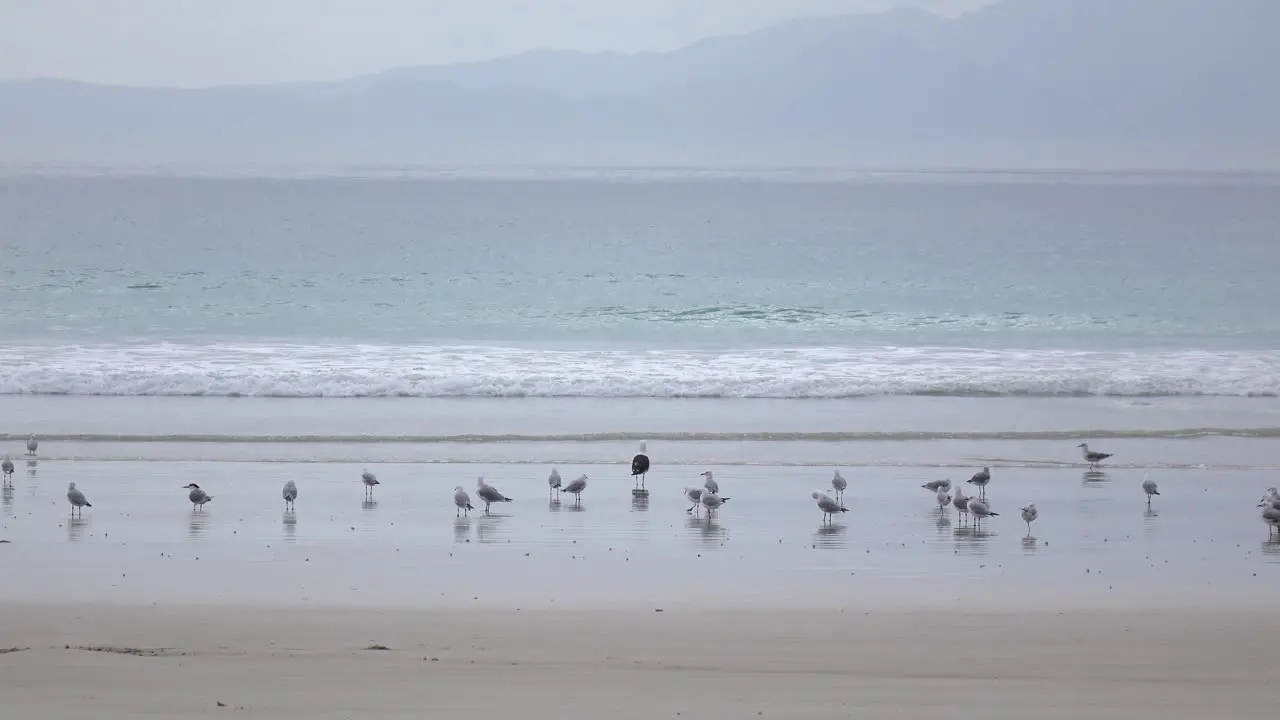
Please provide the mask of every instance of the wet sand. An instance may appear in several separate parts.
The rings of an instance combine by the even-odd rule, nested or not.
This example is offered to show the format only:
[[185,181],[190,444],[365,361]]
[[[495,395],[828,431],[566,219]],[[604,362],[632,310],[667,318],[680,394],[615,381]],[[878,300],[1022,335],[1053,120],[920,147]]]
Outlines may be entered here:
[[1078,718],[1174,719],[1267,716],[1275,704],[1268,671],[1280,634],[1270,612],[1255,614],[1226,610],[979,613],[964,612],[626,611],[547,612],[301,610],[281,608],[30,606],[0,605],[0,638],[17,651],[0,654],[0,691],[7,717],[116,718],[155,716],[175,718],[220,716],[277,718],[446,717],[795,718]]
[[[35,399],[50,424],[67,434],[139,433],[136,439],[48,438],[33,462],[11,441],[18,472],[0,498],[0,651],[0,692],[7,717],[183,717],[224,713],[245,717],[498,717],[749,717],[1160,718],[1243,717],[1270,712],[1274,699],[1266,671],[1280,636],[1271,619],[1280,596],[1280,542],[1260,520],[1257,500],[1276,479],[1274,434],[1113,436],[1101,447],[1118,455],[1101,473],[1086,472],[1069,437],[1036,436],[1053,414],[1005,417],[988,438],[733,441],[726,437],[652,441],[648,501],[633,500],[626,464],[636,441],[626,438],[428,441],[247,437],[280,432],[308,406],[269,401],[239,439],[156,439],[162,434],[225,433],[236,424],[221,402],[178,404],[211,412],[147,416],[140,405]],[[993,466],[988,494],[999,515],[976,529],[938,507],[921,482],[948,476],[960,483],[982,463]],[[714,520],[689,515],[681,489],[712,469],[728,502]],[[473,489],[480,474],[516,501],[456,518],[451,488]],[[848,512],[826,526],[808,493],[827,488],[833,465],[849,479]],[[545,478],[554,462],[566,481],[584,472],[591,477],[581,503],[549,495]],[[516,434],[585,426],[549,415],[502,427]],[[1269,428],[1266,402],[1218,423],[1224,427]],[[780,427],[765,412],[708,427],[749,431]],[[803,405],[813,416],[789,421],[801,432],[838,425],[820,417],[838,405]],[[73,480],[94,505],[73,521],[64,494]],[[351,435],[358,421],[315,419],[306,431]],[[193,511],[181,486],[195,481],[215,497],[203,511]],[[286,513],[279,489],[290,478],[300,487],[296,510]],[[358,476],[366,466],[382,481],[368,502]],[[1149,507],[1139,485],[1148,472],[1163,492]],[[1028,501],[1041,511],[1029,535],[1017,512]],[[646,404],[633,416],[642,426],[659,415]],[[944,433],[961,427],[954,416],[939,426]],[[423,432],[445,428],[439,416]]]
[[[548,499],[544,465],[379,464],[367,466],[381,478],[372,502],[364,501],[359,464],[44,460],[20,467],[0,509],[6,581],[0,588],[0,602],[186,603],[468,608],[810,607],[832,609],[899,605],[956,609],[1048,607],[1170,607],[1211,603],[1264,606],[1280,599],[1280,546],[1260,519],[1255,503],[1274,475],[1264,470],[1161,470],[1157,475],[1162,491],[1149,510],[1140,487],[1142,471],[1119,469],[1089,475],[1076,468],[997,468],[987,494],[999,515],[976,530],[937,506],[921,481],[942,475],[936,470],[894,467],[846,468],[848,513],[826,526],[808,493],[827,484],[828,468],[711,466],[728,502],[712,521],[690,516],[681,488],[698,484],[701,466],[669,467],[650,475],[648,503],[631,498],[631,481],[618,466],[560,466],[566,480],[586,471],[592,478],[579,506],[568,497]],[[451,488],[473,489],[478,474],[517,500],[485,514],[479,500],[471,517],[455,518]],[[64,489],[74,479],[95,506],[71,520]],[[202,511],[193,511],[181,486],[194,480],[215,497]],[[278,490],[287,478],[301,490],[294,512],[285,512]],[[1017,509],[1035,501],[1041,514],[1029,537]]]

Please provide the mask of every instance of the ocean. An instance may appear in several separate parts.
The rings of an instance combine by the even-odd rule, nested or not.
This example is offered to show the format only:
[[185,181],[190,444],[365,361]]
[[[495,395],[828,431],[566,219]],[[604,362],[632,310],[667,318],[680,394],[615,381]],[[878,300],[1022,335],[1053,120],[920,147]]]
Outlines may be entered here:
[[[565,533],[585,545],[605,541],[659,576],[675,556],[728,549],[743,559],[722,583],[769,601],[768,571],[797,572],[777,547],[868,552],[882,543],[908,548],[890,564],[856,556],[858,580],[1011,575],[1006,585],[1055,596],[1112,538],[1112,573],[1126,575],[1133,588],[1232,586],[1247,596],[1265,560],[1267,592],[1275,593],[1279,553],[1230,550],[1263,538],[1254,500],[1280,467],[1280,177],[1265,175],[611,171],[370,173],[300,177],[10,174],[0,178],[0,440],[16,459],[29,432],[42,439],[16,490],[6,489],[2,533],[52,543],[25,561],[29,579],[136,554],[130,577],[171,576],[143,551],[205,543],[203,573],[223,556],[218,578],[244,573],[236,543],[254,543],[258,573],[329,547],[377,555],[408,545],[494,555],[510,565],[532,546],[556,557],[536,572],[573,582]],[[961,480],[983,465],[992,467],[993,532],[956,527],[919,483],[944,476]],[[735,501],[712,524],[687,526],[681,489],[709,467]],[[519,500],[498,516],[453,522],[452,487],[472,488],[479,473]],[[809,492],[827,486],[833,468],[846,468],[851,512],[838,532],[821,529]],[[564,513],[544,482],[550,467],[592,476],[582,513]],[[68,480],[77,480],[96,505],[64,530],[30,508],[60,504]],[[1036,498],[1056,551],[997,538],[1023,534],[1017,507]],[[633,505],[627,466],[640,441],[649,443],[651,501]],[[192,513],[180,486],[195,478],[217,498],[204,514]],[[71,555],[62,546],[110,536],[134,550]],[[297,516],[272,517],[284,477],[300,484]],[[379,473],[378,503],[359,505],[361,467]],[[1086,472],[1077,444],[1115,454],[1099,473]],[[121,596],[143,601],[182,590],[159,581]],[[1149,474],[1167,489],[1152,511],[1138,485]],[[289,602],[298,586],[284,580],[252,589]],[[237,592],[190,570],[188,590]],[[344,565],[334,558],[331,598],[348,598]],[[1186,529],[1198,523],[1222,556],[1207,556]],[[413,602],[390,571],[373,585]],[[1152,558],[1195,555],[1203,561],[1156,568]],[[579,601],[611,593],[610,584],[582,586]],[[308,597],[324,597],[313,574]]]

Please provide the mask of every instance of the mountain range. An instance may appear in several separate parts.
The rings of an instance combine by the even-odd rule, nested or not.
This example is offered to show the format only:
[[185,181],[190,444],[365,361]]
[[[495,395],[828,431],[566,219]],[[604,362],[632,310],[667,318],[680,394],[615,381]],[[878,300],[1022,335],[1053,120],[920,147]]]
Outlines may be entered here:
[[480,62],[407,68],[333,82],[187,89],[104,86],[50,78],[0,82],[0,163],[201,164],[438,164],[831,165],[874,167],[980,167],[1280,169],[1280,19],[1277,0],[1004,0],[980,10],[949,19],[916,10],[798,19],[748,34],[711,38],[671,52],[629,54],[537,51]]

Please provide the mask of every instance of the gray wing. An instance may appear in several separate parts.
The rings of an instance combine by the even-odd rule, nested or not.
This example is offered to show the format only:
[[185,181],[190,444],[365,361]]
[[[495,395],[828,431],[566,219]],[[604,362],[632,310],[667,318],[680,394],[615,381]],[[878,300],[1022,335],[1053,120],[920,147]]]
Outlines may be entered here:
[[494,488],[487,485],[478,489],[478,494],[485,502],[500,502],[509,501],[510,499],[505,496]]
[[568,484],[565,488],[565,491],[572,493],[580,493],[586,486],[586,481],[580,479],[576,479]]

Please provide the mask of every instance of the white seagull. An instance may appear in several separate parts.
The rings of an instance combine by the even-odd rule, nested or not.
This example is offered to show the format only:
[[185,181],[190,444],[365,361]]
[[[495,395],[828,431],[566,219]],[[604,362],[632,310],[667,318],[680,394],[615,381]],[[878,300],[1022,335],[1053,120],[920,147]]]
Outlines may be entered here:
[[952,484],[949,478],[939,481],[930,481],[923,484],[921,487],[936,493],[939,489],[947,491],[951,491]]
[[979,498],[985,498],[985,488],[989,483],[991,479],[991,475],[988,467],[984,466],[982,470],[971,477],[967,482],[976,485],[979,489]]
[[457,508],[455,516],[459,516],[473,509],[469,496],[462,486],[456,486],[453,498]]
[[555,491],[559,490],[562,485],[562,479],[557,469],[553,468],[548,478],[549,492],[549,497],[553,496]]
[[81,516],[83,507],[92,507],[91,503],[88,502],[85,496],[81,491],[77,489],[75,483],[71,481],[67,493],[67,498],[72,507],[72,516],[74,517],[79,509]]
[[291,510],[298,495],[297,486],[293,480],[289,480],[285,482],[282,491],[282,497],[286,503],[286,510]]
[[497,502],[512,502],[512,500],[504,495],[495,488],[487,484],[483,479],[483,477],[479,477],[477,481],[477,494],[481,500],[485,503],[485,512],[488,513],[491,504]]
[[26,442],[26,447],[28,451],[28,455],[32,456],[36,455],[36,451],[38,447],[39,442],[35,435],[31,433]]
[[712,471],[708,470],[700,475],[705,478],[704,487],[706,490],[713,494],[717,494],[719,491],[718,483],[714,479]]
[[945,509],[952,501],[952,497],[944,488],[939,488],[936,492],[936,498],[938,505],[940,514],[945,511]]
[[587,486],[588,476],[583,474],[571,482],[561,490],[564,492],[569,492],[575,496],[575,502],[580,503],[580,496]]
[[952,504],[957,511],[957,516],[958,522],[964,522],[964,518],[968,513],[968,508],[970,497],[964,494],[962,485],[956,484]]
[[1261,516],[1262,520],[1269,526],[1269,533],[1268,540],[1270,541],[1273,529],[1280,533],[1280,497],[1274,500],[1268,501],[1266,499],[1257,506],[1262,508]]
[[706,508],[708,520],[710,520],[713,514],[722,504],[731,498],[722,498],[716,494],[716,492],[706,488],[700,497],[701,505]]
[[371,497],[372,493],[373,487],[380,484],[375,475],[366,469],[362,473],[361,478],[366,490],[366,497]]
[[1142,484],[1142,488],[1146,494],[1148,507],[1150,507],[1152,495],[1160,495],[1156,482],[1149,479],[1145,473]]
[[0,463],[0,471],[2,471],[4,480],[8,481],[14,473],[14,464],[9,456],[7,454]]
[[982,519],[992,516],[997,516],[1000,514],[990,510],[988,503],[984,500],[971,498],[968,504],[968,510],[974,519],[975,526],[979,526]]
[[816,490],[811,493],[811,497],[816,501],[818,508],[823,512],[823,523],[832,520],[835,513],[839,513],[848,512],[847,508],[826,494]]
[[1038,511],[1034,503],[1031,503],[1021,509],[1021,517],[1027,525],[1028,533],[1029,537],[1031,534],[1031,523],[1038,518]]
[[684,491],[686,498],[692,503],[691,507],[686,510],[687,513],[692,512],[697,516],[697,510],[700,506],[700,502],[703,492],[703,488],[696,488],[686,487]]
[[1082,456],[1088,464],[1090,469],[1094,469],[1099,465],[1101,461],[1113,456],[1113,454],[1090,451],[1088,447],[1087,443],[1080,443],[1077,447],[1081,449]]
[[189,497],[190,502],[192,502],[196,509],[202,509],[204,504],[212,500],[213,496],[208,495],[197,483],[190,483],[182,488],[190,490]]
[[837,499],[841,499],[845,490],[847,489],[847,481],[840,473],[838,469],[835,469],[831,483],[832,487],[836,492]]

